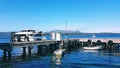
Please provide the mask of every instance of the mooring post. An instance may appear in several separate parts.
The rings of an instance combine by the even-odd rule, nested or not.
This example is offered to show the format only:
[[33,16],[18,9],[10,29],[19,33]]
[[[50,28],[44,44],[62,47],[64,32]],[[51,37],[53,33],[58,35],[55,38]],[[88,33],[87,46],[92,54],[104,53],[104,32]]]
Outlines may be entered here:
[[28,56],[31,56],[31,49],[33,48],[29,47],[28,48]]
[[54,52],[53,51],[53,47],[52,44],[48,45],[50,46],[50,53]]
[[27,56],[26,55],[26,47],[23,47],[23,57]]
[[46,45],[42,45],[44,46],[44,53],[48,52],[47,51],[47,46]]
[[39,56],[41,54],[43,49],[43,45],[39,45],[38,47],[38,51],[37,52]]
[[83,41],[82,43],[82,48],[83,46]]
[[[63,49],[63,41],[61,41],[59,45],[59,49]],[[55,46],[57,50],[57,45],[55,45]]]
[[11,60],[11,51],[8,51],[8,60]]
[[3,58],[6,59],[6,52],[8,51],[4,50],[4,53]]
[[50,46],[47,46],[47,50],[46,48],[47,52],[50,52]]

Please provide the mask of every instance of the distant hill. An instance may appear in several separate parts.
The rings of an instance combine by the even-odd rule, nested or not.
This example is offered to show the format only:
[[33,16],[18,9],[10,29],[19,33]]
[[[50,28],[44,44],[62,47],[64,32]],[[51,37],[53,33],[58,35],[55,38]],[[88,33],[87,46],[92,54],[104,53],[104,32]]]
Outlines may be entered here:
[[67,34],[65,33],[70,34],[68,35],[73,34],[71,35],[82,34],[80,35],[84,34],[82,35],[91,34],[93,35],[94,34],[102,34],[106,35],[113,34],[120,34],[120,33],[116,33],[108,32],[94,33],[85,33],[78,31],[80,30],[74,30],[76,31],[72,30],[68,30],[67,33],[66,30],[52,30],[54,31],[45,32],[45,34],[49,34],[53,32],[60,32],[62,34]]
[[81,32],[77,30],[76,31],[70,30],[65,31],[67,30],[52,30],[54,31],[46,32],[47,33],[57,32],[64,33],[62,34],[67,33],[81,33]]
[[10,36],[12,34],[9,32],[0,32],[0,36]]
[[66,35],[66,33],[70,35],[71,34],[80,34],[81,32],[77,30],[75,31],[71,30],[65,31],[67,30],[52,30],[54,31],[45,32],[45,35],[49,35],[50,34],[53,32],[59,32],[64,35],[65,33]]

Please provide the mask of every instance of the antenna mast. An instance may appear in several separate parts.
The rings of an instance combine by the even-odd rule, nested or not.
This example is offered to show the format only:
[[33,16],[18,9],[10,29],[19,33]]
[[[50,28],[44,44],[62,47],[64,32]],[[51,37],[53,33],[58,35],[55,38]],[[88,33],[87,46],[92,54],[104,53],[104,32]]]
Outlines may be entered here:
[[67,38],[67,25],[68,21],[65,22],[66,34],[66,40]]

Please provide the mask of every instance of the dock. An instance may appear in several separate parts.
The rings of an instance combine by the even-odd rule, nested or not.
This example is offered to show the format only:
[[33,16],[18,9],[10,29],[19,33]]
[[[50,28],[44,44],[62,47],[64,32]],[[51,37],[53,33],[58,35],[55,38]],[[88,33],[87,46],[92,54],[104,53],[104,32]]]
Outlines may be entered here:
[[[60,48],[66,48],[70,49],[72,47],[80,46],[82,47],[90,45],[102,45],[104,49],[117,49],[115,48],[120,47],[120,38],[75,38],[61,39],[61,37],[60,33],[56,33],[56,35],[53,33],[52,32],[51,40],[44,39],[38,40],[28,39],[30,38],[26,36],[28,35],[26,35],[22,37],[23,36],[21,36],[16,35],[15,37],[15,32],[14,32],[12,33],[11,34],[11,41],[8,43],[0,43],[0,49],[4,50],[3,51],[3,57],[6,59],[11,59],[11,53],[13,48],[22,48],[23,50],[23,55],[21,56],[25,57],[26,55],[31,56],[31,51],[34,46],[37,46],[37,53],[40,54],[41,54],[41,51],[44,50],[46,51],[48,48],[49,52],[52,48],[52,50],[56,50]],[[28,48],[28,54],[26,54],[26,48]],[[25,38],[23,40],[23,37]],[[17,37],[17,41],[16,39]]]
[[109,41],[113,41],[113,43],[120,43],[120,38],[80,38],[79,41],[84,42],[88,42],[86,41],[91,40],[93,42],[97,42],[99,40],[102,42],[108,43]]
[[[40,54],[40,53],[43,48],[46,48],[47,46],[51,46],[52,45],[52,47],[54,47],[55,49],[58,49],[60,43],[60,41],[56,41],[56,40],[41,40],[42,41],[10,42],[10,43],[0,43],[0,49],[2,49],[4,54],[4,58],[6,59],[7,58],[7,54],[8,54],[8,59],[11,59],[11,53],[13,48],[23,48],[23,57],[25,57],[26,56],[26,48],[28,48],[28,54],[30,56],[31,55],[31,50],[34,46],[37,46],[38,49],[38,54]],[[54,45],[56,45],[54,46]],[[56,47],[56,48],[55,48]],[[8,52],[8,53],[7,53]]]

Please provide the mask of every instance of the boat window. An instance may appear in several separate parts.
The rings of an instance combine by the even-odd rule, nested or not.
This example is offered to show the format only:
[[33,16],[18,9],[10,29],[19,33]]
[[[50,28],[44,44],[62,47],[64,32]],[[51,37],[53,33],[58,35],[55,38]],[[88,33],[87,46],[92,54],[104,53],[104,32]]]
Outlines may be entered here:
[[35,33],[35,30],[22,30],[22,32],[31,32]]
[[30,34],[30,36],[35,36],[32,34]]
[[18,35],[14,35],[17,36],[27,36],[24,34],[20,34]]

